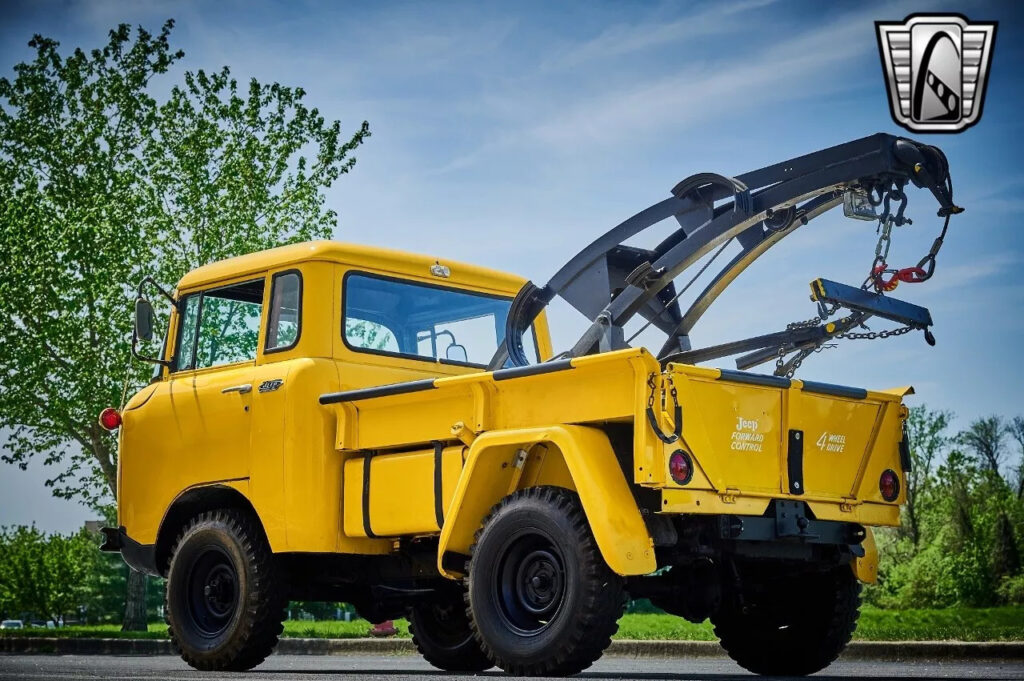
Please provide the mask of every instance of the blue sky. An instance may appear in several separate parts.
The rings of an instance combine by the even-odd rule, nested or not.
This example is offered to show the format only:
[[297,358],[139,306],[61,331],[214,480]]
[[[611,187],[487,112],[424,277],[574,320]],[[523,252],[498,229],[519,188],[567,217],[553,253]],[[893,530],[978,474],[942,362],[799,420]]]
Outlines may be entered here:
[[[890,119],[874,34],[874,20],[900,20],[914,11],[958,11],[972,19],[1000,21],[983,120],[965,134],[916,136],[945,150],[950,161],[958,201],[968,211],[953,220],[934,280],[921,286],[902,285],[895,295],[932,308],[938,345],[930,349],[918,333],[884,341],[849,341],[807,360],[798,377],[871,387],[915,385],[915,402],[956,411],[961,425],[980,414],[1023,414],[1021,378],[1024,231],[1020,213],[1024,205],[1024,115],[1024,12],[1010,3],[830,3],[748,0],[696,3],[514,3],[24,2],[0,1],[0,74],[32,56],[25,44],[34,32],[57,38],[65,48],[101,46],[107,30],[122,20],[156,30],[166,17],[178,20],[172,42],[186,51],[183,69],[231,67],[236,76],[305,87],[310,102],[351,130],[367,118],[374,135],[359,151],[357,168],[329,191],[328,203],[340,213],[337,239],[412,250],[518,272],[541,283],[590,239],[665,196],[678,180],[697,171],[713,171],[731,175],[878,131],[907,134]],[[778,329],[814,314],[807,283],[818,276],[860,284],[873,256],[875,229],[833,211],[788,238],[748,270],[713,307],[694,333],[695,344],[709,344]],[[48,497],[38,464],[27,472],[0,468],[0,525],[34,521],[46,529],[73,529],[89,514],[83,508]],[[940,227],[931,197],[915,190],[908,211],[915,224],[896,233],[891,261],[901,266],[917,263]],[[586,322],[565,305],[551,309],[556,349],[571,344]],[[181,78],[179,70],[157,88]]]

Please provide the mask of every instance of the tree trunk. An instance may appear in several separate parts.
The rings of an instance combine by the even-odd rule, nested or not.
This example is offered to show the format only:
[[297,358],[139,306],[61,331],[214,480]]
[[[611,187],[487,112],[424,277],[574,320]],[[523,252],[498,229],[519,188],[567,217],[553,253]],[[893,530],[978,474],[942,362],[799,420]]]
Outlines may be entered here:
[[126,586],[125,610],[122,627],[122,631],[145,631],[147,627],[146,606],[146,594],[147,578],[145,574],[129,568]]

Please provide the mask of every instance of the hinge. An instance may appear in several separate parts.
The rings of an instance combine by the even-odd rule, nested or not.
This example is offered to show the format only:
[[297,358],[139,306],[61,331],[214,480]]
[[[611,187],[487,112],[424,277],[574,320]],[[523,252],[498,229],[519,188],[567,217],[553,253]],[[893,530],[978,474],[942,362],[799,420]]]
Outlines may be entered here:
[[734,488],[726,488],[726,490],[720,494],[721,499],[723,503],[727,504],[731,504],[736,503],[737,497],[741,495],[741,490]]

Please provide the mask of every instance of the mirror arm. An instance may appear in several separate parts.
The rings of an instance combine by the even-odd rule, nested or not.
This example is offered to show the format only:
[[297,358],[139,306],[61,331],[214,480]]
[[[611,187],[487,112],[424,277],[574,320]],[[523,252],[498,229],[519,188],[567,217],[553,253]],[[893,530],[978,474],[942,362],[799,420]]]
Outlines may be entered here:
[[140,282],[138,286],[138,296],[145,298],[144,291],[143,293],[144,287],[147,283],[151,285],[170,302],[173,306],[177,306],[178,302],[172,294],[167,291],[151,276],[147,275]]
[[135,330],[133,327],[131,347],[131,354],[135,359],[149,363],[159,364],[159,365],[170,368],[172,364],[172,360],[161,359],[144,355],[138,352],[138,338]]

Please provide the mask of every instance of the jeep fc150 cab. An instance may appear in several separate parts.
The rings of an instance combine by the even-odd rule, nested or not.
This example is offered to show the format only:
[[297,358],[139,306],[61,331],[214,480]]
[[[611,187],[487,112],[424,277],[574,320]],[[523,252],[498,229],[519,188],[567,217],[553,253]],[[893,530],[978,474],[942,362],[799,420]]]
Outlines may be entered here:
[[[569,675],[589,666],[606,649],[628,598],[647,597],[668,612],[698,623],[710,617],[725,648],[741,665],[761,673],[807,674],[827,666],[848,642],[857,620],[860,584],[876,579],[877,557],[870,527],[898,525],[908,459],[903,434],[905,389],[875,391],[663,360],[610,335],[593,338],[593,351],[554,355],[544,312],[536,309],[520,327],[510,324],[528,284],[521,278],[448,260],[330,242],[286,246],[207,265],[184,276],[176,288],[158,373],[119,412],[118,528],[107,528],[107,545],[137,569],[167,578],[167,616],[173,641],[189,665],[205,670],[243,670],[259,664],[275,646],[288,599],[346,601],[372,623],[407,615],[416,646],[431,664],[446,670],[479,671],[495,665],[516,675]],[[826,196],[836,206],[867,169],[859,166],[845,185],[830,179],[818,193],[799,187],[792,205]],[[755,196],[733,233],[770,219]],[[140,297],[137,336],[150,337],[152,306]],[[631,265],[624,284],[601,304],[623,300],[640,279]],[[619,249],[604,262],[614,265],[626,256],[652,263],[659,254]],[[509,354],[498,353],[510,328],[518,338]]]

